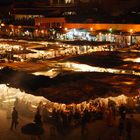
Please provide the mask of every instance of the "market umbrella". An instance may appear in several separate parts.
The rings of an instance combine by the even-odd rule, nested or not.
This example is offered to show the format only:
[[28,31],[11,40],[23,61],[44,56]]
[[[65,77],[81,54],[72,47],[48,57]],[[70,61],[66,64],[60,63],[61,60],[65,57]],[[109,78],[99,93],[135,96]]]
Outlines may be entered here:
[[139,77],[134,75],[114,74],[104,72],[100,73],[96,72],[87,72],[67,73],[63,74],[51,79],[47,77],[43,76],[37,76],[23,72],[11,70],[11,69],[5,69],[1,70],[0,71],[0,82],[5,84],[9,83],[9,87],[19,88],[24,91],[28,93],[32,94],[36,96],[42,96],[53,102],[69,104],[74,103],[79,103],[100,97],[118,96],[119,95],[123,94],[127,96],[133,96],[137,95],[137,90],[134,89],[140,89],[140,84]]
[[99,29],[101,30],[97,30],[96,29],[95,34],[103,33],[101,34],[106,34],[110,33],[120,35],[128,35],[130,33],[123,30],[120,30],[112,29],[112,31],[111,31],[107,29]]
[[80,103],[84,101],[89,101],[87,100],[93,99],[97,97],[106,95],[109,91],[113,91],[117,90],[113,88],[110,84],[96,81],[92,81],[94,80],[88,78],[88,75],[87,77],[83,77],[83,79],[79,78],[81,79],[74,78],[71,82],[70,80],[66,83],[62,82],[57,85],[53,85],[48,87],[39,89],[37,92],[38,95],[41,96],[45,95],[48,100],[55,102],[63,103],[67,104],[76,103]]

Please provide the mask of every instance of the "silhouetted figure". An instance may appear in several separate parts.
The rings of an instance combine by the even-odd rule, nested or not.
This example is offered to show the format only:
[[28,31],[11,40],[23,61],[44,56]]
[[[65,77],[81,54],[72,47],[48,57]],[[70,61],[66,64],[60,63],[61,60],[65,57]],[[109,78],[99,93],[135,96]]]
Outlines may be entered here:
[[127,110],[125,105],[121,104],[120,109],[119,107],[119,111],[120,115],[123,120],[126,118],[126,112]]
[[41,116],[39,111],[38,109],[34,117],[34,121],[37,125],[41,126],[42,125]]
[[118,125],[119,131],[119,135],[121,136],[125,134],[123,134],[124,132],[124,122],[122,118],[120,118],[119,123],[119,127]]
[[[34,121],[37,127],[41,129],[42,129],[42,124],[41,117],[39,109],[37,109],[37,111],[34,117]],[[39,135],[37,135],[37,139],[40,140],[41,140],[41,136]]]
[[16,109],[15,108],[14,106],[12,113],[12,117],[11,130],[12,130],[14,126],[16,130],[16,127],[18,123],[18,113]]
[[131,140],[132,127],[132,123],[130,119],[128,119],[126,123],[126,130],[127,136],[127,140]]
[[74,115],[75,124],[76,128],[78,124],[79,126],[80,122],[80,117],[81,119],[80,113],[77,109]]
[[84,111],[84,113],[81,119],[81,134],[82,136],[88,133],[87,125],[88,121],[88,116],[86,111]]
[[112,108],[110,106],[108,109],[107,116],[107,120],[108,126],[112,126],[113,124],[113,115]]

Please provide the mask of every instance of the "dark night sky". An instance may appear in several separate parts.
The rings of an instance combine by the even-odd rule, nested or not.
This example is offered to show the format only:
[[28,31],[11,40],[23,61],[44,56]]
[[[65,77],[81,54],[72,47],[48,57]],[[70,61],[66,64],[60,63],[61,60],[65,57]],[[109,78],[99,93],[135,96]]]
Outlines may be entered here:
[[[117,3],[116,4],[118,3],[123,3],[128,2],[132,3],[130,2],[135,3],[140,0],[100,0],[98,1],[103,1],[105,3],[111,3],[109,4],[113,3]],[[0,4],[4,4],[9,3],[13,1],[21,2],[25,1],[23,2],[36,1],[49,1],[47,0],[0,0]],[[86,0],[81,0],[84,1],[88,1]],[[92,0],[94,1],[96,0]]]
[[10,2],[12,2],[12,0],[1,0],[0,3],[2,4],[6,4]]
[[[109,6],[113,4],[117,5],[122,4],[120,5],[125,5],[126,7],[125,3],[128,2],[126,3],[131,3],[133,5],[134,4],[138,4],[136,3],[140,1],[140,0],[99,0],[97,1],[102,1],[106,7],[108,4],[108,7],[111,7]],[[0,0],[0,4],[8,4],[13,1],[21,2],[25,2],[34,1],[32,2],[39,1],[49,1],[47,0]],[[86,0],[81,0],[84,1],[88,1]],[[94,1],[96,0],[92,0]]]
[[25,2],[34,1],[32,2],[37,1],[48,1],[46,0],[0,0],[0,4],[8,4],[14,1],[21,2]]
[[[111,13],[115,15],[118,15],[124,12],[124,14],[127,10],[128,12],[130,8],[131,9],[137,6],[139,6],[140,8],[140,0],[100,0],[98,1],[102,1],[102,6],[101,4],[100,8],[107,13]],[[4,4],[5,6],[7,5],[11,5],[9,4],[13,2],[11,1],[24,2],[22,1],[26,2],[33,1],[33,2],[38,1],[49,1],[47,0],[0,0],[0,6],[1,8]],[[86,0],[80,0],[83,1],[88,1]],[[96,0],[92,0],[94,1]]]
[[104,2],[103,7],[107,12],[111,11],[114,15],[120,14],[124,12],[129,11],[129,9],[131,9],[135,7],[140,7],[140,0],[101,0]]

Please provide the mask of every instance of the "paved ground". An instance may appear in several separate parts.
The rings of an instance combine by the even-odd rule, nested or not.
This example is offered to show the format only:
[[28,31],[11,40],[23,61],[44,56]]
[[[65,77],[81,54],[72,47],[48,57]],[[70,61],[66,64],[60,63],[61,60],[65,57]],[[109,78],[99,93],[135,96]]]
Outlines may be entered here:
[[[80,127],[74,128],[67,134],[65,135],[61,135],[56,132],[56,135],[54,136],[50,135],[50,127],[52,127],[48,124],[46,124],[44,125],[45,133],[42,137],[41,135],[42,140],[98,140],[99,135],[101,139],[102,140],[119,140],[118,133],[118,127],[117,125],[118,121],[118,117],[114,123],[115,125],[111,127],[107,126],[106,122],[103,120],[99,120],[92,122],[88,124],[88,134],[85,136],[81,136],[81,131]],[[31,136],[25,135],[21,133],[21,127],[26,124],[32,122],[33,119],[32,118],[20,117],[19,122],[18,128],[15,130],[11,131],[10,128],[10,122],[11,120],[6,117],[6,111],[4,110],[0,110],[0,140],[33,140]],[[132,140],[140,140],[140,114],[135,114],[133,118],[133,127],[132,136]],[[114,135],[115,139],[110,138]],[[33,139],[36,140],[38,139]]]

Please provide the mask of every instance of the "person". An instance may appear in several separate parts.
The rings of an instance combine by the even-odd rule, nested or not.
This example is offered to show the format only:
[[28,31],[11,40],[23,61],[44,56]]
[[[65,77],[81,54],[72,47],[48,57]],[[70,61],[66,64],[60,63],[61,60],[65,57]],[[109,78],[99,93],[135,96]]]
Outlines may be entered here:
[[84,113],[81,119],[81,134],[83,137],[86,133],[87,136],[88,130],[87,126],[88,120],[88,118],[87,111],[84,111]]
[[[34,121],[36,126],[37,126],[37,128],[41,129],[42,127],[42,123],[41,119],[40,110],[38,108],[37,111],[34,117]],[[39,135],[38,135],[35,137],[39,140],[41,140],[41,136]]]
[[42,125],[41,117],[39,109],[38,109],[34,117],[34,120],[35,124],[36,124],[40,126]]
[[120,108],[119,106],[119,112],[122,119],[125,120],[126,116],[126,112],[127,110],[125,105],[124,104],[121,104]]
[[130,119],[128,119],[126,124],[126,128],[127,138],[129,140],[131,140],[132,127],[132,123]]
[[119,131],[119,135],[122,136],[124,135],[124,121],[121,117],[119,120],[119,126],[118,124]]
[[107,117],[107,122],[108,126],[112,126],[113,124],[113,115],[112,108],[110,107],[108,108]]
[[18,113],[16,109],[15,108],[14,106],[12,113],[12,117],[11,130],[12,130],[14,126],[16,130],[16,127],[18,123]]

